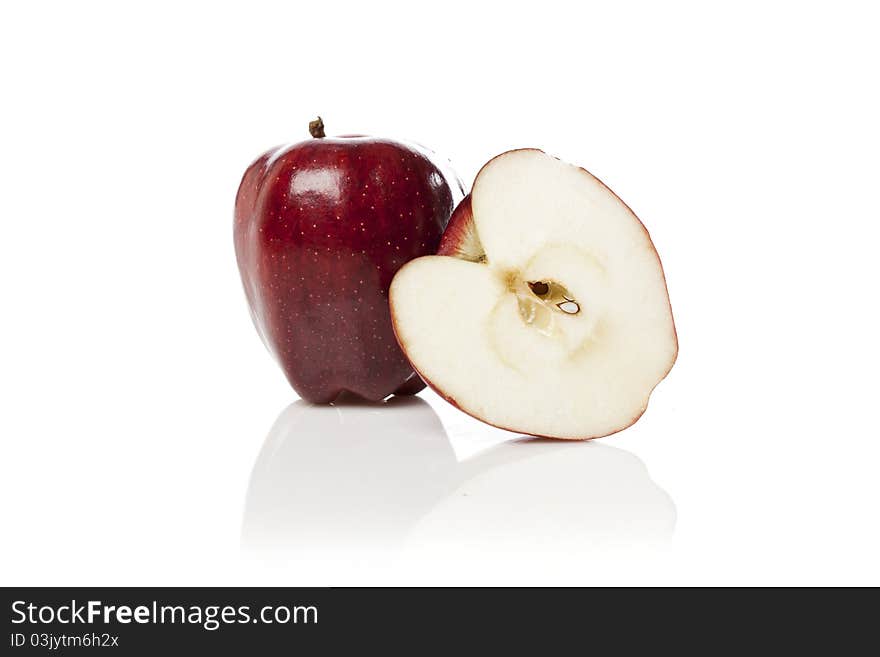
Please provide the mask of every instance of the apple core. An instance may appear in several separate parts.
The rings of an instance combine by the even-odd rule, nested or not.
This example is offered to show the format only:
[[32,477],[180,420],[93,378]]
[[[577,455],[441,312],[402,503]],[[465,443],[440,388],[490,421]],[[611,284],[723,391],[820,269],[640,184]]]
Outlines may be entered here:
[[554,315],[559,313],[571,316],[580,313],[580,305],[565,287],[554,281],[529,281],[524,284],[517,282],[511,287],[511,291],[516,295],[520,314],[525,324],[535,328],[545,335],[552,335],[555,323]]

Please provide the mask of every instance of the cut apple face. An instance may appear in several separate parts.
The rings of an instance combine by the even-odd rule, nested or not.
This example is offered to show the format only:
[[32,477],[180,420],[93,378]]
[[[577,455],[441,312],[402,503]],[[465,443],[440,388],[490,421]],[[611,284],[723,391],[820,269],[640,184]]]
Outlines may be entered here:
[[497,427],[531,435],[565,439],[590,439],[614,433],[633,424],[645,410],[652,390],[668,373],[677,357],[677,339],[661,262],[645,228],[631,210],[592,174],[535,150],[516,150],[497,156],[480,170],[470,196],[461,203],[448,224],[438,255],[417,258],[399,270],[389,290],[392,318],[398,342],[418,373],[434,390],[466,413]]

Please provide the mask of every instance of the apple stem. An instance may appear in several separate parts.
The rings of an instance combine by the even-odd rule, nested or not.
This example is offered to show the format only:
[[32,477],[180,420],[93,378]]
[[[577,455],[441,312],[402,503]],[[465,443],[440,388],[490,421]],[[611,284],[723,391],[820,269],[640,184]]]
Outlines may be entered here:
[[324,138],[325,136],[324,125],[323,121],[319,115],[316,120],[311,121],[309,124],[309,132],[313,138]]

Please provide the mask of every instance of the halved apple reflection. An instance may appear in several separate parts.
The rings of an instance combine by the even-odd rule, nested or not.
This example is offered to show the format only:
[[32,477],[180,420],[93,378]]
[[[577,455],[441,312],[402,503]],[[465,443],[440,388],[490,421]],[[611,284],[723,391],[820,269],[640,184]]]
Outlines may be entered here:
[[487,558],[494,562],[518,555],[576,555],[584,552],[652,547],[669,541],[674,531],[676,512],[672,499],[652,481],[643,463],[631,453],[593,441],[586,443],[521,438],[501,444],[459,464],[459,478],[455,488],[432,508],[407,536],[407,552],[411,555],[443,554],[445,558]]
[[392,556],[405,546],[448,543],[473,547],[555,545],[582,549],[598,545],[640,543],[670,538],[675,525],[675,507],[666,493],[652,482],[641,460],[628,452],[600,444],[517,439],[497,445],[459,463],[441,420],[427,402],[414,396],[373,404],[344,400],[331,406],[315,406],[299,401],[286,408],[276,420],[254,466],[247,495],[241,543],[246,552],[298,558],[313,556],[363,559],[366,553]]

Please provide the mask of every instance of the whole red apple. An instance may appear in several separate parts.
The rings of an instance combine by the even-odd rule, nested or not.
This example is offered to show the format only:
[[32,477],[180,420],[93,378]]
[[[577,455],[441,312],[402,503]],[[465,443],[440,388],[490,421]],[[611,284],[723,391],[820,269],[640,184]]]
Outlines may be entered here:
[[411,259],[435,252],[452,211],[463,192],[454,174],[451,181],[423,150],[390,140],[359,136],[325,138],[321,120],[310,123],[311,140],[272,149],[257,159],[246,171],[239,188],[235,207],[234,240],[238,265],[254,322],[266,346],[278,361],[294,390],[307,401],[328,404],[345,390],[369,400],[380,400],[392,394],[413,394],[425,387],[394,340],[388,301],[389,286],[397,270]]

